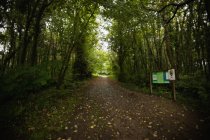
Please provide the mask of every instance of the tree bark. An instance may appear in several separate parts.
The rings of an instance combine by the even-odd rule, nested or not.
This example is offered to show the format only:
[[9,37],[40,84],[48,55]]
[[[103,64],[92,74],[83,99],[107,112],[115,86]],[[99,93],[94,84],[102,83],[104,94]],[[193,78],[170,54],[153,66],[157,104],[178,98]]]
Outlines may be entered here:
[[210,0],[205,0],[205,5],[207,13],[209,23],[210,21]]
[[37,64],[37,48],[38,40],[40,33],[40,23],[42,19],[42,16],[44,12],[44,9],[41,8],[39,13],[38,14],[36,18],[36,21],[34,29],[34,38],[33,38],[34,40],[33,45],[31,51],[31,65],[33,66]]

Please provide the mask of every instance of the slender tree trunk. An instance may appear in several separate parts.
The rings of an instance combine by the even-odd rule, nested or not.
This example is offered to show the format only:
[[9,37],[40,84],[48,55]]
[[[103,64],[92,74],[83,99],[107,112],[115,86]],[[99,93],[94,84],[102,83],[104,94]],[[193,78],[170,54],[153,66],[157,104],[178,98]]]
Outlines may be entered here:
[[30,19],[29,15],[27,15],[25,27],[24,33],[23,40],[21,47],[20,60],[19,64],[24,65],[26,60],[27,50],[30,39],[29,34],[29,29],[31,25],[32,19]]
[[40,32],[40,24],[42,17],[44,11],[40,10],[42,11],[37,15],[36,20],[35,26],[34,29],[34,40],[33,45],[31,51],[31,65],[33,66],[37,64],[37,48],[38,40]]
[[210,35],[210,26],[207,25],[206,34],[205,36],[206,40],[206,45],[207,55],[207,59],[208,73],[207,78],[209,82],[210,80],[210,37],[209,39]]
[[4,73],[7,68],[7,66],[9,67],[13,66],[14,62],[13,64],[15,56],[16,49],[15,51],[16,44],[16,40],[14,28],[14,23],[12,20],[10,24],[10,30],[9,28],[10,34],[10,46],[9,51],[7,55],[5,55],[4,60],[2,57],[3,62],[2,67],[2,74]]
[[210,0],[205,0],[205,5],[207,13],[209,23],[210,21]]

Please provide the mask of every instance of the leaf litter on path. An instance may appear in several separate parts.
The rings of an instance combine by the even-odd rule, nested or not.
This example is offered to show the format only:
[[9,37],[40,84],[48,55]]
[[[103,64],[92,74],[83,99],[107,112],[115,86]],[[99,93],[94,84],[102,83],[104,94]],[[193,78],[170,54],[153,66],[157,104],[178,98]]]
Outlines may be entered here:
[[[64,135],[68,135],[70,139],[105,139],[126,139],[130,140],[139,138],[145,140],[156,139],[173,139],[175,136],[172,134],[177,134],[175,138],[180,139],[184,137],[190,139],[195,139],[202,136],[200,131],[201,126],[199,125],[204,121],[201,119],[197,119],[197,115],[195,112],[191,112],[185,107],[180,106],[168,100],[158,97],[154,96],[150,96],[143,94],[130,91],[121,87],[118,83],[107,78],[96,78],[91,80],[89,84],[85,89],[79,92],[83,92],[84,96],[88,93],[88,98],[83,98],[85,99],[84,103],[79,106],[75,111],[75,120],[68,120],[74,124],[73,127],[65,127],[66,131],[65,133],[61,133],[60,136]],[[184,122],[185,124],[184,126],[180,125]],[[63,108],[67,110],[67,107]],[[70,122],[69,125],[73,125]],[[148,136],[149,133],[152,136]]]

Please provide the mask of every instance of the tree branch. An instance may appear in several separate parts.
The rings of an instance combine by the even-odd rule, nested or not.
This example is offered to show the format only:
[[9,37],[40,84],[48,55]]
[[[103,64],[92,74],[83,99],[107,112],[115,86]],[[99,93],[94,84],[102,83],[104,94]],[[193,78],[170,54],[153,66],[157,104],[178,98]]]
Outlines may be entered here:
[[156,11],[159,13],[165,10],[167,7],[172,6],[176,7],[176,9],[178,9],[186,5],[187,4],[188,4],[196,0],[186,0],[186,1],[179,3],[170,3],[166,5],[159,10]]
[[176,8],[174,9],[173,14],[168,20],[165,20],[166,25],[167,24],[171,22],[170,21],[176,16],[178,10],[182,7],[192,2],[197,1],[195,0],[187,0],[185,1],[184,1],[180,3],[170,3],[164,6],[160,9],[158,9],[160,10],[151,8],[144,6],[142,3],[142,7],[147,10],[152,11],[159,13],[163,12],[165,10],[169,7],[171,6]]
[[170,22],[175,16],[179,8],[177,6],[173,13],[173,16],[169,19],[166,21],[166,24],[170,23]]

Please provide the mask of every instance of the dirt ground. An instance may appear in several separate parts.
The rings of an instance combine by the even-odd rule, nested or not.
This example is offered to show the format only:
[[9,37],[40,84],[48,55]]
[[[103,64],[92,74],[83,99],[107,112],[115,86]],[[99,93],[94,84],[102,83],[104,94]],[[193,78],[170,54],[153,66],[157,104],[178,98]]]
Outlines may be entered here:
[[88,139],[93,140],[111,140],[109,139],[118,140],[198,140],[205,139],[204,135],[205,131],[203,127],[205,123],[205,119],[202,119],[197,112],[189,109],[185,105],[180,105],[168,99],[151,95],[148,95],[131,91],[120,86],[118,82],[105,78],[95,78],[89,82],[87,86],[78,91],[78,96],[84,97],[84,102],[77,107],[69,122],[64,131],[60,132],[56,135],[56,140],[84,140]]

